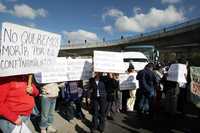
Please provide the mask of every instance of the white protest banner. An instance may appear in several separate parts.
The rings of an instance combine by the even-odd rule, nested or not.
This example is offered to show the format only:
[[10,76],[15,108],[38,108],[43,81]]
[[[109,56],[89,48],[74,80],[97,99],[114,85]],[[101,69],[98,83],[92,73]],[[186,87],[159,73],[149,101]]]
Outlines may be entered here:
[[82,80],[86,80],[92,77],[92,59],[67,59],[64,57],[60,57],[56,59],[55,63],[50,66],[43,71],[43,72],[35,74],[36,81],[39,83],[49,83],[56,82],[71,81]]
[[68,66],[67,64],[68,73],[67,71],[68,81],[84,80],[87,80],[92,77],[92,59],[67,59],[67,62]]
[[66,81],[68,80],[67,73],[68,72],[67,69],[67,59],[64,57],[59,57],[57,58],[56,58],[55,62],[44,70],[42,72],[35,74],[36,81],[39,83],[45,83],[60,82]]
[[125,73],[127,74],[119,74],[119,78],[120,90],[130,90],[137,89],[139,87],[138,84],[138,80],[136,80],[136,76],[132,75],[134,74],[129,74]]
[[185,64],[172,64],[169,69],[168,72],[167,80],[172,81],[174,81],[180,83],[187,83],[186,78],[187,73],[187,69]]
[[41,69],[46,65],[50,65],[54,60],[57,57],[60,46],[61,37],[60,35],[32,28],[18,25],[10,23],[3,23],[2,26],[1,38],[0,49],[0,77],[14,75],[26,74],[30,73],[34,73],[42,71]]
[[103,72],[120,73],[124,73],[125,71],[125,66],[123,60],[123,54],[119,52],[115,52],[101,51],[94,51],[94,58],[93,56],[94,64],[94,71],[97,72]]

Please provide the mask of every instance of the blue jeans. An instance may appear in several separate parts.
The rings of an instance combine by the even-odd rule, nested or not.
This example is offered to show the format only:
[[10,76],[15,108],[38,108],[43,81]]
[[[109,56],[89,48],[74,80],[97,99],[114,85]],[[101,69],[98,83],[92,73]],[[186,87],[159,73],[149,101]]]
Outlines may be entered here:
[[149,111],[149,98],[144,95],[142,95],[140,101],[139,105],[139,109],[142,111],[147,112]]
[[140,100],[139,104],[139,108],[141,111],[148,112],[151,114],[153,114],[153,112],[154,106],[153,108],[154,104],[154,99],[155,93],[156,92],[152,91],[148,94],[145,94],[143,93]]
[[[0,117],[0,131],[1,129],[3,133],[11,133],[14,128],[15,128],[15,124],[7,120],[2,117]],[[27,124],[30,119],[30,117],[28,116],[21,116],[22,121],[26,124]]]
[[50,125],[52,125],[53,121],[53,113],[55,109],[56,99],[57,98],[47,98],[49,97],[42,96],[41,99],[41,118],[40,127],[41,129],[45,129]]

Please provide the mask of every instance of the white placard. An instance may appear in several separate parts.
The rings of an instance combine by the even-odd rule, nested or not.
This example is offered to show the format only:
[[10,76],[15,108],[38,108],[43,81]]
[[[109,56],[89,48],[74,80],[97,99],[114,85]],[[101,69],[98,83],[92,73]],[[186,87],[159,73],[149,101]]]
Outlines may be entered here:
[[58,57],[53,64],[48,67],[42,72],[35,74],[36,81],[39,83],[45,83],[60,82],[66,81],[68,80],[67,73],[68,72],[67,69],[68,64],[67,63],[67,59],[64,57]]
[[36,74],[35,75],[36,81],[39,83],[47,83],[58,82],[69,81],[84,80],[88,79],[92,77],[92,59],[67,59],[64,57],[60,57],[58,58],[57,58],[55,63],[47,68],[46,70],[40,73]]
[[68,67],[67,65],[68,73],[68,81],[84,80],[87,80],[91,78],[92,76],[92,59],[67,59]]
[[200,67],[196,67],[192,66],[190,68],[190,75],[191,79],[190,88],[189,88],[191,93],[190,94],[190,99],[193,104],[197,106],[196,107],[200,108]]
[[115,52],[101,51],[94,51],[94,71],[97,72],[103,72],[120,73],[124,73],[125,71],[125,66],[123,60],[123,54],[119,52]]
[[187,83],[186,78],[187,73],[187,69],[185,64],[172,64],[169,69],[168,72],[167,80],[172,81],[174,81],[180,83]]
[[136,80],[136,76],[133,74],[119,74],[119,78],[120,90],[130,90],[137,89],[139,87],[138,84],[138,80]]
[[2,26],[1,38],[0,49],[0,77],[4,76],[17,75],[23,74],[34,73],[41,71],[45,65],[50,65],[54,60],[57,57],[60,47],[61,36],[60,35],[32,28],[14,24],[10,23],[3,23]]

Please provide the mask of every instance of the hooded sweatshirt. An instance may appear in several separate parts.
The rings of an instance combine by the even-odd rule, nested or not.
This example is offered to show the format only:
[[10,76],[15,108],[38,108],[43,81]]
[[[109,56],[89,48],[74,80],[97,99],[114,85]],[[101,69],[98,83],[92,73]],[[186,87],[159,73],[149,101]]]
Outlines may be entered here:
[[28,83],[28,76],[22,75],[18,76],[2,77],[0,77],[0,116],[2,116],[10,121],[14,123],[20,115],[21,116],[28,116],[32,113],[33,107],[35,106],[34,97],[32,96],[36,96],[40,93],[39,92],[34,84],[32,84],[32,93],[31,95],[26,92],[26,90]]

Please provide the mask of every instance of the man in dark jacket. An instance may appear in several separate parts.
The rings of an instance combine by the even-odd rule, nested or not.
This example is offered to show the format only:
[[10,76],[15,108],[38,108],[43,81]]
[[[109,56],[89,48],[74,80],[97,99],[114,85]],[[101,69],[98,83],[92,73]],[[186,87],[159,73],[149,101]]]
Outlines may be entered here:
[[89,89],[90,89],[92,93],[91,94],[92,110],[93,119],[92,120],[93,125],[92,126],[92,132],[96,132],[97,129],[99,129],[101,133],[104,131],[105,125],[106,108],[106,99],[107,93],[106,95],[106,90],[104,82],[100,78],[101,74],[99,73],[95,73],[95,78],[91,78],[89,84]]
[[145,112],[149,112],[150,115],[153,115],[153,103],[155,95],[155,88],[157,87],[157,83],[156,78],[153,72],[153,65],[154,67],[153,63],[148,63],[150,64],[147,64],[143,70],[139,71],[137,77],[136,77],[139,82],[139,88],[141,89],[142,95],[141,99],[140,100],[139,106],[140,110]]
[[108,73],[107,78],[107,82],[105,83],[106,87],[107,95],[107,106],[106,110],[107,118],[111,120],[113,120],[113,115],[115,112],[115,110],[113,110],[114,103],[116,100],[116,93],[118,88],[118,84],[116,80],[114,78],[114,74],[112,73]]

